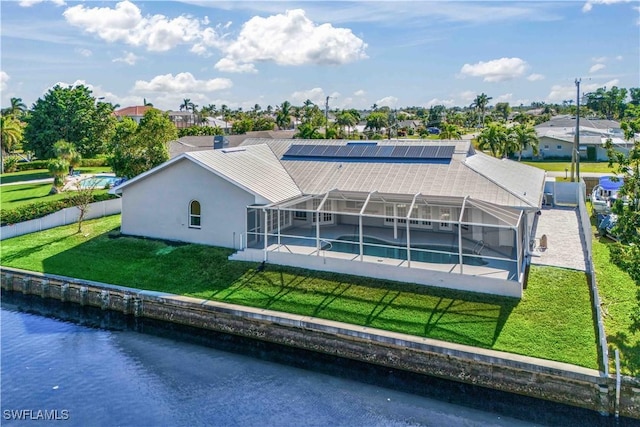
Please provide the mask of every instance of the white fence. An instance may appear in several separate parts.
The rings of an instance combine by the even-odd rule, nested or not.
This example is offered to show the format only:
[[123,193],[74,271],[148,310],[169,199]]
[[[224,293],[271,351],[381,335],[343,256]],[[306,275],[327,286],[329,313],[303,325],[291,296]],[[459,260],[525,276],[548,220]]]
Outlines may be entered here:
[[[70,207],[48,215],[44,217],[15,224],[0,227],[0,240],[2,240],[35,232],[77,222],[79,215],[79,209],[76,207]],[[121,199],[117,198],[100,202],[93,203],[89,205],[89,209],[85,217],[86,220],[117,214],[121,212]]]

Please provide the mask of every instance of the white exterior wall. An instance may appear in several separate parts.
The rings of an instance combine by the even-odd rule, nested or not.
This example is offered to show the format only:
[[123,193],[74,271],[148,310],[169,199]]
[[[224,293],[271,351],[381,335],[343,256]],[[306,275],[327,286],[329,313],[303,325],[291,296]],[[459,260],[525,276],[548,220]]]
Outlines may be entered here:
[[[132,235],[233,248],[239,248],[240,236],[245,234],[246,207],[256,202],[253,195],[186,159],[170,166],[155,174],[123,188],[122,207],[122,233]],[[193,199],[201,203],[201,228],[189,228],[189,204]]]

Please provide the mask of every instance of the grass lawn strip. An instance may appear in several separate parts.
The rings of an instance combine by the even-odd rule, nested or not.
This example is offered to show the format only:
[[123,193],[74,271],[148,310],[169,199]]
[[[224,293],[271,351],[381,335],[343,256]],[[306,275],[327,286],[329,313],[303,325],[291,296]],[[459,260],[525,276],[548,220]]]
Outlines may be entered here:
[[[53,179],[49,171],[45,169],[38,169],[32,170],[0,174],[0,184],[8,184],[18,182],[35,180],[46,179]],[[107,173],[111,172],[111,167],[81,167],[76,169],[76,171],[82,174],[90,174]]]
[[585,273],[549,267],[532,266],[528,287],[522,300],[351,276],[270,265],[261,274],[254,271],[257,264],[227,260],[232,250],[192,244],[169,244],[165,242],[128,237],[117,237],[120,219],[118,215],[86,222],[83,226],[84,235],[76,234],[74,224],[2,241],[2,265],[23,269],[177,294],[328,319],[337,321],[558,361],[597,369],[597,349],[588,288]]
[[[551,161],[550,162],[534,161],[522,161],[521,163],[536,167],[547,171],[558,172],[565,172],[565,168],[571,171],[571,163],[562,161],[555,162]],[[580,161],[580,173],[613,173],[607,162],[586,162]]]
[[[0,200],[2,209],[11,209],[32,203],[41,202],[45,202],[65,199],[74,194],[72,191],[64,192],[52,195],[49,195],[52,185],[51,183],[34,183],[32,184],[19,184],[0,187]],[[93,193],[98,194],[106,193],[109,190],[99,189],[95,189]]]
[[615,359],[614,350],[619,349],[621,361],[621,370],[625,375],[640,376],[640,331],[632,332],[630,328],[631,324],[630,314],[634,306],[638,304],[636,297],[638,287],[629,274],[610,262],[609,246],[614,244],[611,240],[603,237],[593,239],[593,256],[599,295],[601,300],[605,331],[610,352],[609,356],[611,372],[615,372]]

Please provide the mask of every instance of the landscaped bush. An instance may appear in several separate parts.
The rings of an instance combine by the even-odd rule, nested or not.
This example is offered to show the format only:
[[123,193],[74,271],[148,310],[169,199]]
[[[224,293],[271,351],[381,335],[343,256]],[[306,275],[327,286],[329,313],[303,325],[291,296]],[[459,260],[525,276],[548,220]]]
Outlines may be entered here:
[[108,166],[108,161],[106,157],[100,157],[102,158],[86,159],[81,159],[80,163],[80,167],[104,167]]
[[4,162],[3,169],[5,173],[9,173],[17,171],[18,159],[17,157],[8,157],[4,159]]
[[17,170],[20,171],[34,170],[41,169],[47,169],[48,160],[32,160],[34,161],[26,162],[19,162],[17,166]]
[[[2,226],[26,221],[34,219],[40,218],[68,207],[72,207],[76,205],[72,196],[66,199],[43,202],[38,202],[20,206],[13,209],[3,209],[0,211],[1,223]],[[93,202],[97,202],[111,199],[117,197],[107,193],[93,194]]]
[[[37,170],[42,169],[47,169],[47,167],[49,160],[35,160],[28,162],[17,162],[17,171]],[[81,159],[80,164],[81,167],[101,167],[108,166],[106,158],[102,157],[103,158],[85,159]]]

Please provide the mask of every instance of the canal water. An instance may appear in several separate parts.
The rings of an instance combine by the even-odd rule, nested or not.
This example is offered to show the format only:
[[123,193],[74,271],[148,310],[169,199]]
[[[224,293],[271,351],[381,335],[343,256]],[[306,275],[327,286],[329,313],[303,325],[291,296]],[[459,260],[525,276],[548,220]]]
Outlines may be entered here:
[[631,420],[618,421],[592,412],[499,392],[241,338],[125,316],[117,313],[3,291],[1,311],[1,426],[332,426],[591,426],[624,426],[636,424]]

